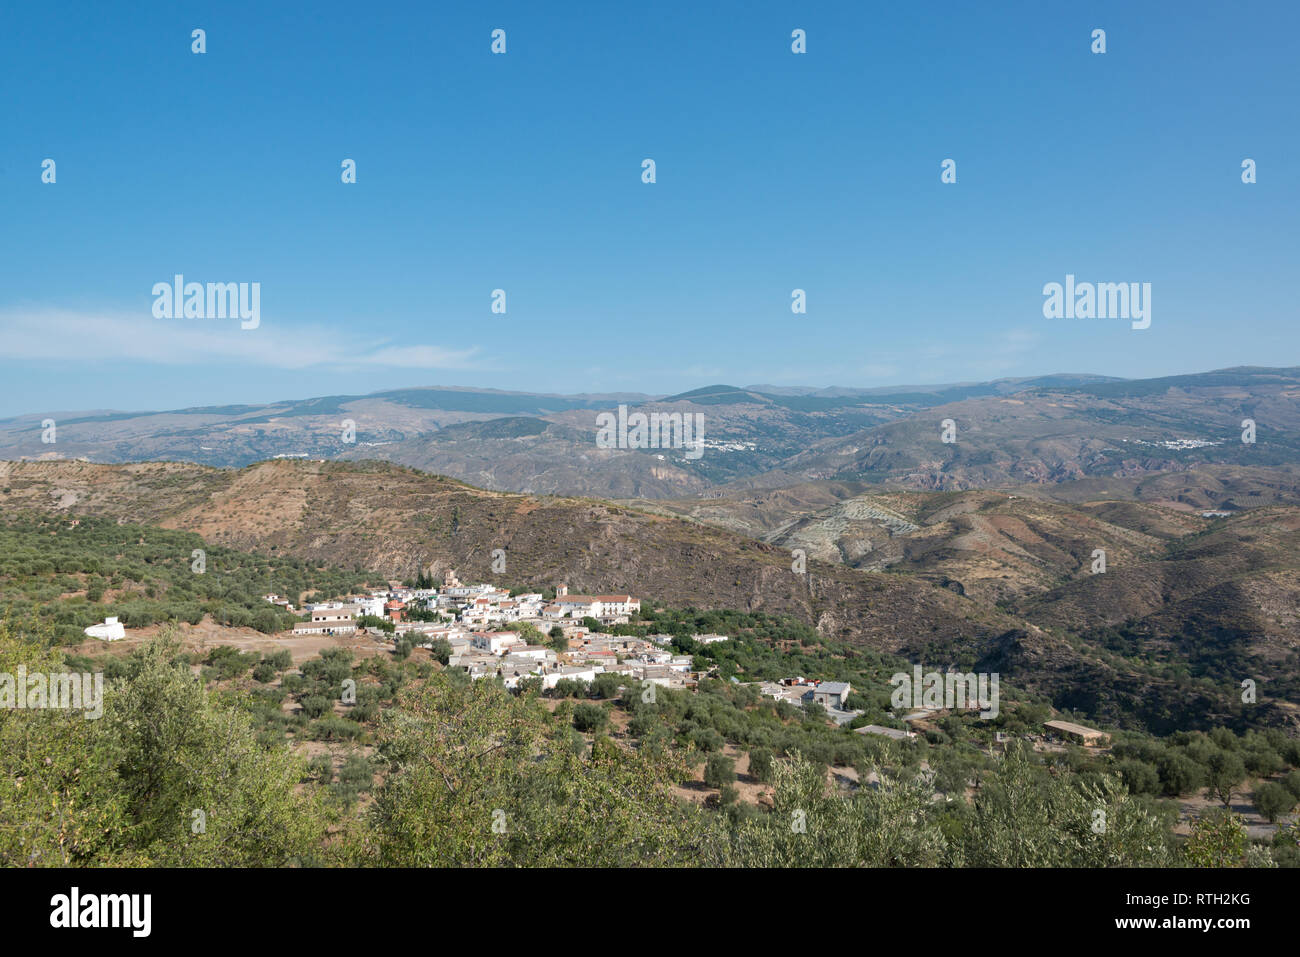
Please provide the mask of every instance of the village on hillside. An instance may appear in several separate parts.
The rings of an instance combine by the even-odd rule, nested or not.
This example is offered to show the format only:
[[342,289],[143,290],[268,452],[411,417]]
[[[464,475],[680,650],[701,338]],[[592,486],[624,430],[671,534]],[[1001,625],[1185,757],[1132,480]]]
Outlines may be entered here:
[[[418,587],[393,580],[384,587],[325,601],[305,601],[297,608],[289,598],[271,592],[262,599],[302,619],[281,637],[345,638],[364,634],[401,654],[415,648],[427,649],[447,667],[462,671],[473,679],[496,678],[514,692],[530,687],[544,691],[590,685],[600,675],[616,675],[642,686],[695,690],[703,679],[718,676],[707,662],[680,651],[669,634],[649,634],[642,638],[603,630],[629,624],[641,611],[641,599],[628,594],[571,595],[566,584],[557,584],[551,599],[539,592],[513,592],[488,583],[463,584],[452,570],[446,571],[441,587]],[[795,675],[752,683],[762,695],[798,708],[813,706],[836,726],[852,726],[857,732],[901,741],[933,729],[932,721],[947,709],[916,708],[898,715],[905,729],[853,722],[866,712],[848,704],[855,688],[848,682]],[[1091,748],[1105,747],[1109,734],[1066,721],[1046,721],[1043,734],[1034,736],[1035,747],[1058,750],[1067,742]],[[84,629],[87,636],[113,642],[126,636],[122,625],[113,617]],[[706,646],[732,640],[727,634],[691,634],[693,646]],[[997,732],[997,743],[1004,743],[1004,734]]]
[[[362,629],[390,633],[394,646],[404,643],[432,650],[445,642],[448,667],[463,670],[472,678],[497,677],[512,691],[531,679],[544,691],[564,681],[591,682],[600,674],[618,674],[643,685],[692,689],[703,676],[692,656],[674,651],[671,634],[653,634],[642,638],[592,631],[591,621],[604,628],[626,624],[641,610],[641,600],[628,594],[571,595],[566,584],[557,585],[551,601],[538,592],[514,594],[488,583],[464,584],[449,570],[441,587],[418,588],[391,582],[388,588],[331,601],[307,603],[298,611],[286,598],[273,594],[263,596],[271,603],[310,618],[293,627],[292,635],[351,635]],[[797,705],[815,702],[838,724],[844,725],[863,712],[846,709],[851,687],[847,682],[819,681],[798,676],[761,684],[762,694]],[[727,634],[693,634],[694,641],[704,646],[730,640]]]
[[[777,714],[787,720],[803,714],[809,726],[829,724],[850,735],[927,748],[955,733],[953,719],[974,716],[983,707],[976,696],[963,701],[929,700],[926,694],[909,695],[886,711],[866,703],[881,690],[867,686],[866,672],[828,674],[797,652],[782,666],[740,670],[721,666],[731,660],[727,645],[740,648],[753,639],[712,623],[666,634],[655,603],[629,594],[573,594],[563,582],[541,592],[483,582],[465,584],[449,569],[438,583],[422,574],[416,581],[358,582],[322,601],[314,591],[249,595],[285,612],[280,630],[263,633],[206,622],[190,626],[199,656],[212,654],[207,645],[230,645],[255,655],[271,647],[302,664],[332,648],[404,659],[420,648],[419,664],[431,661],[474,680],[488,678],[519,694],[538,692],[557,705],[563,698],[608,699],[612,690],[635,689],[641,702],[655,703],[654,689],[716,696],[719,683],[747,689],[778,706]],[[991,757],[1018,742],[1055,761],[1109,756],[1113,735],[1046,708],[1011,727],[996,722],[984,736],[968,741]],[[746,801],[763,804],[771,786],[751,774],[747,749],[719,739],[713,756],[736,762]],[[151,631],[109,617],[84,629],[85,636],[108,643],[148,641]],[[854,764],[830,756],[827,771],[832,785],[852,791],[864,783],[875,786],[874,771],[863,778]],[[1194,820],[1217,800],[1213,794],[1179,796],[1177,833],[1188,833]],[[697,767],[677,792],[688,801],[703,801],[711,793]],[[1270,839],[1279,826],[1248,810],[1247,833],[1255,839]],[[927,749],[916,765],[929,781],[940,771]],[[275,705],[275,712],[303,710],[302,696]],[[336,701],[328,710],[334,716],[346,714],[349,707]],[[308,734],[308,752],[326,747]],[[290,667],[286,681],[306,672]],[[962,678],[949,668],[941,678]]]

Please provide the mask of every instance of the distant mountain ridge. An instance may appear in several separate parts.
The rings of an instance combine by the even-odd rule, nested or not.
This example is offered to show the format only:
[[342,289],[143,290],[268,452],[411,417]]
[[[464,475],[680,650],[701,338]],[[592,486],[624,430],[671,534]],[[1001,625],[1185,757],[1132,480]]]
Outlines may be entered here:
[[[634,393],[552,395],[484,389],[437,387],[393,389],[366,395],[334,395],[260,405],[200,407],[168,411],[70,413],[56,418],[57,442],[42,442],[44,413],[0,420],[0,460],[80,459],[103,462],[175,460],[228,468],[276,458],[389,460],[502,491],[668,500],[718,490],[772,487],[836,479],[920,489],[984,488],[1180,470],[1208,464],[1278,466],[1300,463],[1300,369],[1245,367],[1196,374],[1134,380],[1068,373],[976,383],[865,389],[711,385],[663,397]],[[704,454],[688,457],[684,449],[601,449],[596,444],[596,414],[621,406],[634,410],[691,413],[703,416]],[[1257,422],[1256,443],[1240,442],[1245,419]],[[953,421],[955,442],[941,442],[941,423]]]

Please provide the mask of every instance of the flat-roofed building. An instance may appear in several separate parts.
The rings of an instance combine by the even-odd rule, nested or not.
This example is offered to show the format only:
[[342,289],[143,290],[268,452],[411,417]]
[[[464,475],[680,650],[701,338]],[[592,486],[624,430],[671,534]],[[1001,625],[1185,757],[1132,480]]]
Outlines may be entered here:
[[1044,726],[1051,732],[1064,739],[1088,746],[1098,746],[1109,742],[1109,735],[1102,731],[1062,720],[1053,720],[1045,722]]
[[855,729],[856,733],[863,734],[869,734],[889,738],[895,740],[905,740],[917,737],[915,732],[906,731],[898,729],[875,725],[866,725]]
[[355,633],[356,629],[355,622],[350,618],[333,618],[326,620],[318,620],[314,619],[310,622],[301,622],[294,625],[292,635],[323,634],[342,635]]

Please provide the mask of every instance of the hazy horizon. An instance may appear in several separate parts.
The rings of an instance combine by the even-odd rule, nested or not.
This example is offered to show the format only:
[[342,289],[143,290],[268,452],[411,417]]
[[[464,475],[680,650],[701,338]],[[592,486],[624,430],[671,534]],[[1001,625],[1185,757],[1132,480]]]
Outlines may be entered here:
[[1289,369],[1295,366],[1251,364],[1169,372],[1156,375],[1119,376],[1090,372],[1053,372],[982,379],[969,378],[940,382],[901,382],[878,385],[848,385],[836,383],[827,385],[754,383],[741,384],[721,382],[708,382],[675,392],[651,392],[633,389],[611,392],[560,392],[440,383],[393,385],[365,392],[327,392],[270,398],[248,398],[238,401],[180,401],[176,404],[132,408],[109,406],[54,408],[30,408],[14,412],[0,407],[0,421],[45,414],[145,414],[240,405],[254,408],[332,396],[365,397],[379,394],[427,389],[560,397],[596,400],[659,401],[713,386],[724,385],[747,391],[761,391],[765,388],[781,390],[770,394],[796,394],[837,391],[852,394],[888,391],[933,390],[1009,381],[1073,377],[1132,381],[1221,372],[1242,368],[1259,369]]

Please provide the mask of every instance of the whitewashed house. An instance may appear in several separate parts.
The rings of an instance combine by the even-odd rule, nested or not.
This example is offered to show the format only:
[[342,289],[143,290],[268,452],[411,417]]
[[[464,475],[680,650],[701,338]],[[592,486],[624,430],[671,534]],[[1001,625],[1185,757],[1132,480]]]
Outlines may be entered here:
[[84,632],[87,636],[107,641],[122,640],[125,636],[124,628],[116,616],[106,617],[104,622],[87,627]]

